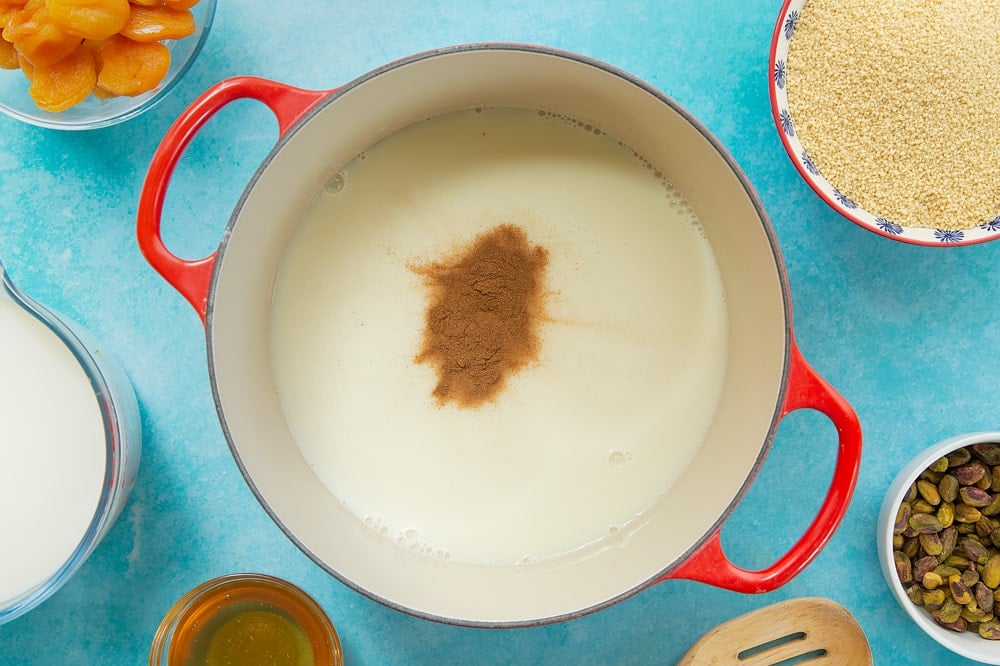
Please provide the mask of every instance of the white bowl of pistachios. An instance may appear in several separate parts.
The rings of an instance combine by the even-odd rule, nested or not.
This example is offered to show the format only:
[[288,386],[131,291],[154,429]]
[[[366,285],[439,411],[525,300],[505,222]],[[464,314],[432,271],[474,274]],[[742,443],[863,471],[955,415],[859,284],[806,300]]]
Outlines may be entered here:
[[936,443],[917,455],[900,471],[885,496],[878,519],[878,557],[885,578],[899,605],[926,634],[943,646],[964,657],[990,664],[1000,664],[1000,432],[978,432],[955,436]]

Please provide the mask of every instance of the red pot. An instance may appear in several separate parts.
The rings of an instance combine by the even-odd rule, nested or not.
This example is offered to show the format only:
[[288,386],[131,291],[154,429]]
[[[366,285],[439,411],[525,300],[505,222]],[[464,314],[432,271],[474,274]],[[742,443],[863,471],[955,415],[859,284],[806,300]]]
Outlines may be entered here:
[[[147,259],[194,307],[206,326],[210,378],[220,420],[236,461],[257,498],[285,533],[320,566],[353,588],[392,607],[428,619],[473,626],[524,626],[569,618],[607,606],[657,582],[681,577],[742,592],[767,592],[784,584],[804,569],[832,537],[846,510],[857,479],[861,448],[861,429],[852,408],[805,362],[794,342],[788,282],[774,233],[746,176],[707,130],[663,93],[622,71],[582,56],[534,46],[489,44],[442,49],[394,62],[333,91],[308,91],[256,78],[241,77],[220,82],[195,101],[172,126],[152,160],[138,210],[138,240]],[[457,109],[479,106],[526,107],[584,119],[640,152],[680,190],[696,211],[714,254],[725,293],[728,322],[725,374],[709,430],[681,476],[642,517],[642,526],[611,547],[583,548],[568,555],[535,563],[485,566],[437,559],[402,549],[365,526],[317,476],[290,433],[273,378],[269,333],[274,283],[289,240],[307,208],[336,170],[379,140],[419,120]],[[232,100],[254,98],[269,107],[279,121],[280,139],[241,197],[217,251],[197,261],[178,258],[165,247],[160,236],[160,215],[171,173],[187,144],[205,122]],[[816,518],[789,552],[763,571],[747,571],[729,562],[720,545],[720,531],[762,465],[781,418],[803,408],[819,410],[835,423],[839,440],[832,482]]]

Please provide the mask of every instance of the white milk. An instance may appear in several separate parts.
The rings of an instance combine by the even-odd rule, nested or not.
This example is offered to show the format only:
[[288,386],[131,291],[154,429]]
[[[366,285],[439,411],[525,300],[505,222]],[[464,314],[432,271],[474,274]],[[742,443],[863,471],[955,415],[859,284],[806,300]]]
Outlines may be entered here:
[[[479,563],[527,562],[571,551],[627,528],[672,485],[693,456],[713,418],[726,366],[727,320],[721,280],[714,257],[692,210],[646,161],[599,130],[533,110],[487,109],[450,114],[397,132],[348,164],[309,210],[291,242],[278,274],[272,318],[272,359],[276,384],[290,429],[305,458],[332,493],[372,529],[403,546],[432,556]],[[547,310],[539,362],[510,378],[496,402],[476,409],[437,405],[431,394],[437,380],[434,367],[413,362],[420,348],[428,291],[411,267],[433,261],[500,223],[514,223],[549,251]]]
[[98,402],[88,376],[72,353],[54,333],[4,294],[0,294],[0,365],[4,375],[0,385],[0,524],[4,525],[0,553],[0,609],[48,580],[70,557],[81,542],[98,506],[106,469],[105,429]]

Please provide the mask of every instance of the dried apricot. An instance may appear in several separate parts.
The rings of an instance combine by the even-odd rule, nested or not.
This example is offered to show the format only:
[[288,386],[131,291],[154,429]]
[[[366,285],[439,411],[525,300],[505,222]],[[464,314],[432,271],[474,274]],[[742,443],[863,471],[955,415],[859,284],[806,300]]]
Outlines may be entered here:
[[35,67],[28,92],[39,108],[52,112],[62,111],[84,100],[93,90],[97,78],[94,57],[88,49],[79,48],[56,64],[45,67]]
[[12,43],[0,38],[0,68],[7,69],[16,69],[19,67],[18,58],[18,54]]
[[12,43],[20,54],[37,67],[44,67],[54,64],[74,51],[81,42],[81,38],[63,32],[51,21],[44,3],[38,6],[29,1],[23,8],[11,16],[2,32],[3,39]]
[[[45,6],[45,0],[26,0],[19,2],[10,2],[4,7],[5,11],[13,10],[15,11],[22,10],[34,11]],[[0,27],[6,27],[6,22],[3,26]],[[4,0],[0,0],[1,3]]]
[[25,59],[23,55],[18,54],[18,60],[19,66],[22,72],[27,79],[31,81],[33,75],[34,67],[30,62]]
[[92,92],[93,96],[98,99],[108,99],[120,96],[115,93],[107,91],[102,88],[95,86]]
[[139,43],[120,35],[111,36],[97,54],[98,67],[97,86],[108,92],[118,95],[133,96],[152,90],[161,82],[170,67],[170,50],[160,42]]
[[104,39],[119,32],[129,19],[130,7],[128,0],[45,0],[51,21],[66,33],[89,39]]
[[103,48],[107,41],[107,39],[84,39],[81,45],[81,47],[89,50],[96,57],[98,51]]
[[[17,12],[21,11],[22,8],[18,6],[12,6],[6,7],[0,6],[0,34],[7,25],[9,21]],[[9,40],[0,38],[0,41],[4,41],[10,43]]]
[[138,42],[152,42],[179,39],[189,36],[195,31],[195,23],[192,13],[188,10],[175,9],[167,6],[147,7],[132,5],[129,19],[119,34]]
[[152,7],[159,6],[163,4],[162,0],[129,0],[130,4],[147,7]]
[[189,9],[198,4],[199,0],[163,0],[163,4],[174,9]]
[[4,7],[0,5],[0,32],[6,26],[10,18],[22,8],[17,6]]

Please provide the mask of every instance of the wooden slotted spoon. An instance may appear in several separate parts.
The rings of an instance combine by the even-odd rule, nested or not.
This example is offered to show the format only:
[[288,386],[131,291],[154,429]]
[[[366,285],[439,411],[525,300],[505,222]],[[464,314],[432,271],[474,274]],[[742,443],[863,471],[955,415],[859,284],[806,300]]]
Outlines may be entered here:
[[716,665],[721,666],[758,666],[840,664],[855,666],[872,665],[873,660],[868,640],[855,618],[843,607],[828,599],[808,597],[776,603],[727,621],[710,631],[697,641],[679,662],[678,666]]

